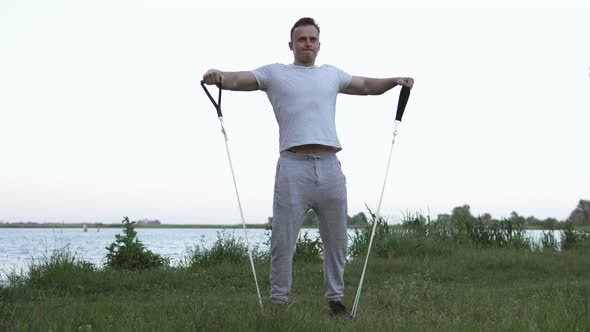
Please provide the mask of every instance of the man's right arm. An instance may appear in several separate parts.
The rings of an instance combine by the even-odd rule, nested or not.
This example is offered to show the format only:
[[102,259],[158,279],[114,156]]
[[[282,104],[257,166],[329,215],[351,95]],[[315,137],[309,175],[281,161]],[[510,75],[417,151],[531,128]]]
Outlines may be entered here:
[[221,84],[222,89],[238,91],[251,91],[259,89],[258,83],[253,73],[249,71],[227,72],[223,72],[215,69],[211,69],[203,75],[203,79],[205,83],[210,85],[217,84]]

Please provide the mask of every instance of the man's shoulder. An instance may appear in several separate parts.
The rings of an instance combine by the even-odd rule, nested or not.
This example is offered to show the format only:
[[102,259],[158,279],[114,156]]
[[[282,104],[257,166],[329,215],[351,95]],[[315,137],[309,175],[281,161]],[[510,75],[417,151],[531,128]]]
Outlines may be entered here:
[[342,69],[336,66],[329,64],[324,64],[318,67],[319,68],[326,71],[339,72],[344,72]]
[[335,69],[339,69],[339,68],[333,65],[329,64],[323,64],[318,68],[324,69],[328,69],[332,70]]
[[254,70],[267,69],[265,70],[280,69],[286,67],[286,65],[279,63],[270,63],[272,64],[267,64],[259,67]]
[[280,75],[285,71],[286,65],[278,63],[270,63],[272,64],[267,64],[252,70],[251,71],[257,78],[260,77],[265,77],[269,78],[275,76]]

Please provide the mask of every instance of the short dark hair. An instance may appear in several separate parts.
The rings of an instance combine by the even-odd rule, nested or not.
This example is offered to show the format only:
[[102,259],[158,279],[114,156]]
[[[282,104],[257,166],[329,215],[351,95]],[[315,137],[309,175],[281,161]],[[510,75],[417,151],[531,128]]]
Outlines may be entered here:
[[311,25],[315,27],[317,30],[319,35],[320,30],[319,26],[312,17],[305,17],[300,19],[295,23],[290,32],[290,37],[292,41],[292,39],[294,30],[298,27],[301,26],[306,26]]

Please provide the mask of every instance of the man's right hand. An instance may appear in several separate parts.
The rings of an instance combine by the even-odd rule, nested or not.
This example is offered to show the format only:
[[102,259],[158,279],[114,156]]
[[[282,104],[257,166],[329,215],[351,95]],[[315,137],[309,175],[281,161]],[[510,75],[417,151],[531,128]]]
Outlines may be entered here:
[[223,76],[222,72],[218,70],[214,69],[209,69],[203,76],[203,80],[206,84],[210,85],[217,84],[215,85],[220,85],[222,84]]
[[244,91],[250,91],[258,89],[258,84],[255,77],[252,73],[248,71],[234,72],[223,72],[216,69],[209,69],[203,76],[203,80],[205,84],[212,85],[214,84],[219,86],[219,87],[227,90]]

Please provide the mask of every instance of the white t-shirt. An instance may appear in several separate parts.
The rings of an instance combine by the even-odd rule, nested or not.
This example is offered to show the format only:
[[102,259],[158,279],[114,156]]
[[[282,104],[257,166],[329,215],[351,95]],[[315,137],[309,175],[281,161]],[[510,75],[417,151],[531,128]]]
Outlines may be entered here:
[[336,67],[329,65],[306,67],[291,64],[287,65],[277,63],[260,67],[252,71],[258,83],[260,90],[265,91],[272,105],[279,127],[279,148],[281,152],[295,146],[310,144],[319,144],[334,147],[335,151],[341,151],[341,146],[337,136],[335,124],[335,110],[337,94],[343,91],[351,81],[352,76]]

